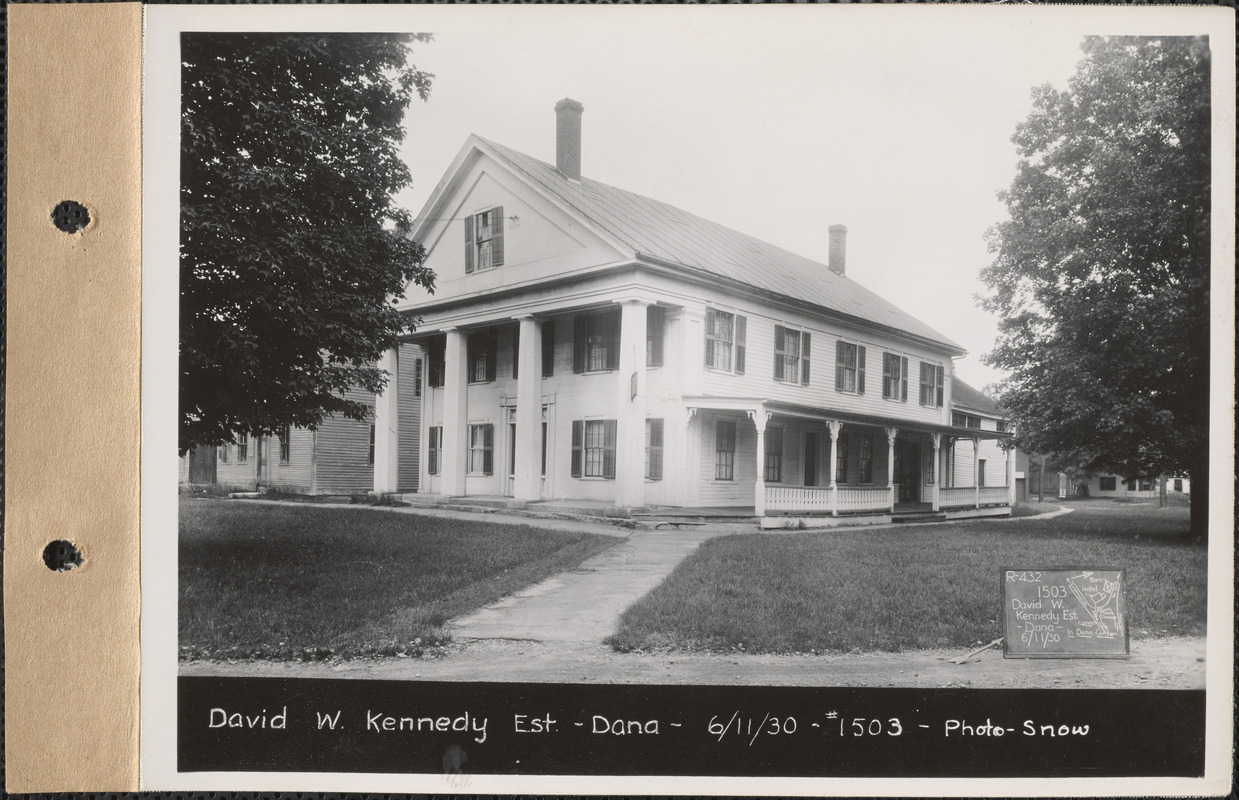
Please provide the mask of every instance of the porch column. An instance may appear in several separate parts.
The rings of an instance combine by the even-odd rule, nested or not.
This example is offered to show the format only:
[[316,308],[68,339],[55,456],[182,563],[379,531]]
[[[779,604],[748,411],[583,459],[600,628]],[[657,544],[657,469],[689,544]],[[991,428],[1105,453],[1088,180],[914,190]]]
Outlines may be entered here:
[[515,469],[513,493],[516,500],[535,501],[541,499],[541,468],[542,370],[541,321],[530,315],[517,316],[519,323],[519,373],[516,396]]
[[755,487],[755,515],[759,517],[765,517],[765,484],[764,471],[765,453],[764,432],[770,415],[761,408],[754,411],[749,411],[748,414],[755,424],[756,432],[756,464]]
[[887,464],[888,478],[888,489],[890,493],[890,507],[893,514],[896,500],[896,496],[894,484],[894,448],[895,442],[898,432],[897,428],[891,427],[885,428],[888,444],[888,460]]
[[937,433],[931,434],[934,453],[932,463],[931,486],[931,498],[932,510],[936,511],[940,510],[940,482],[939,478],[940,468],[940,462],[941,434]]
[[443,419],[443,433],[441,453],[441,481],[442,493],[449,496],[465,495],[466,484],[465,479],[468,447],[467,412],[467,355],[464,335],[458,328],[447,328],[446,333],[443,394],[444,398]]
[[388,380],[384,391],[375,397],[375,442],[373,481],[373,492],[378,493],[395,493],[398,489],[399,417],[398,413],[399,375],[399,346],[386,351],[379,361],[378,367],[388,372]]
[[981,482],[979,472],[979,437],[972,437],[973,451],[974,496],[974,507],[979,508],[979,490]]
[[836,477],[837,473],[837,444],[842,422],[835,420],[828,421],[831,444],[830,451],[829,474],[830,478],[829,487],[831,493],[830,506],[832,516],[838,516],[838,489]]
[[620,301],[621,317],[618,369],[615,505],[622,507],[644,507],[644,473],[646,394],[646,355],[647,301],[632,299]]
[[1014,507],[1016,500],[1015,473],[1015,448],[1012,447],[1007,450],[1006,469],[1008,496],[1008,502],[1009,506]]

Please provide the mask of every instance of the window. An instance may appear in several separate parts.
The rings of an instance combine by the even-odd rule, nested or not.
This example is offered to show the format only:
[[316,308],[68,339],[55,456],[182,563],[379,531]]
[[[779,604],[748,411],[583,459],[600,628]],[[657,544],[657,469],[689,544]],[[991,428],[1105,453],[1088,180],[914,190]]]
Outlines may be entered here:
[[835,472],[835,482],[841,484],[847,482],[848,469],[847,471],[848,460],[849,440],[848,434],[844,433],[839,433],[836,444],[836,456],[837,460]]
[[979,416],[971,415],[960,412],[952,412],[952,425],[956,427],[963,427],[977,429],[981,429],[981,419]]
[[765,431],[765,455],[764,480],[771,482],[782,482],[783,452],[783,428],[770,427]]
[[1127,491],[1135,491],[1137,487],[1137,482],[1134,480],[1128,480],[1125,484]]
[[1008,432],[1010,424],[1008,420],[1003,419],[999,419],[996,424],[996,429],[1000,432]]
[[470,424],[469,429],[470,433],[469,450],[469,474],[478,475],[493,475],[493,424],[487,423],[485,424]]
[[646,337],[646,367],[659,367],[663,366],[664,355],[665,307],[650,304],[647,308]]
[[663,460],[664,422],[662,418],[648,418],[645,422],[645,479],[650,480],[661,480],[663,476]]
[[978,459],[978,471],[976,485],[979,487],[985,487],[987,484],[986,480],[987,466],[987,459]]
[[1099,491],[1115,491],[1117,486],[1117,481],[1115,476],[1104,476],[1099,478]]
[[1173,491],[1178,492],[1183,492],[1183,480],[1178,478],[1173,479]]
[[866,347],[839,340],[836,350],[836,391],[855,393],[861,395],[865,394],[865,365]]
[[921,362],[920,369],[920,405],[942,407],[944,403],[944,371],[943,366]]
[[496,376],[496,361],[497,339],[494,329],[470,334],[467,340],[468,381],[472,383],[493,382]]
[[288,464],[290,460],[290,427],[286,425],[279,431],[278,437],[279,445],[279,463],[284,464]]
[[414,397],[422,397],[423,361],[420,357],[414,359],[413,366],[413,393]]
[[717,421],[716,426],[715,446],[716,452],[715,479],[729,481],[734,480],[735,447],[736,442],[735,433],[735,423],[731,421]]
[[620,310],[616,309],[602,313],[578,315],[574,321],[574,373],[616,370],[618,366],[620,325]]
[[242,436],[236,444],[236,458],[237,462],[246,462],[248,459],[248,437]]
[[219,455],[221,463],[228,463],[229,458],[229,454],[230,444],[224,444],[218,448]]
[[859,481],[862,483],[873,483],[872,436],[866,435],[859,438]]
[[503,265],[504,259],[503,236],[504,220],[502,206],[497,207],[465,218],[466,261],[465,266],[466,273],[485,270]]
[[811,333],[787,328],[776,324],[775,329],[774,377],[776,381],[797,382],[807,386],[810,381],[810,351]]
[[440,456],[442,445],[442,438],[443,430],[442,426],[433,426],[428,429],[428,446],[427,469],[428,474],[433,475],[439,474],[440,470]]
[[1152,479],[1144,478],[1139,480],[1139,491],[1152,491],[1154,487]]
[[376,429],[376,425],[372,423],[369,427],[369,439],[367,463],[369,466],[373,466],[375,462]]
[[572,458],[571,471],[572,477],[595,477],[613,479],[615,474],[616,420],[578,420],[573,422],[572,435]]
[[744,374],[746,357],[745,347],[746,331],[746,317],[712,309],[706,309],[705,350],[705,366],[710,369]]
[[883,353],[883,398],[903,401],[907,401],[907,380],[908,358],[892,353]]
[[554,371],[555,335],[555,323],[551,321],[544,321],[541,326],[542,370],[542,378],[553,377]]
[[439,336],[429,340],[427,344],[428,357],[427,376],[427,385],[431,388],[443,388],[445,380],[445,337]]

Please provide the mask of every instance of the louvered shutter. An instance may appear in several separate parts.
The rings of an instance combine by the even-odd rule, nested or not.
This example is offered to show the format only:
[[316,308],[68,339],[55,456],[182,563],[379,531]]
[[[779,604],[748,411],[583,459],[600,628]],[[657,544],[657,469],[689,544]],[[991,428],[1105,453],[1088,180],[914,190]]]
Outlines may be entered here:
[[712,337],[716,336],[717,318],[717,313],[712,309],[706,309],[705,332],[706,339],[705,344],[705,366],[708,368],[714,368],[717,362],[716,351],[717,341]]
[[746,320],[745,316],[735,315],[735,374],[740,375],[745,374],[746,358]]
[[571,476],[577,478],[581,477],[582,465],[583,421],[577,420],[572,422],[572,433]]
[[602,326],[603,333],[602,337],[606,347],[606,354],[605,369],[610,370],[618,370],[618,363],[620,344],[620,333],[621,323],[620,310],[616,310],[605,314],[597,320]]
[[857,346],[857,394],[863,395],[865,392],[865,365],[866,359],[865,357],[866,351],[864,346]]
[[616,463],[617,420],[604,420],[604,429],[603,477],[609,479],[615,479]]
[[475,268],[474,217],[471,215],[465,217],[464,222],[465,250],[465,269],[466,273],[472,273]]
[[541,326],[542,368],[542,377],[552,377],[554,370],[554,359],[555,325],[553,321],[544,321]]
[[774,332],[774,380],[779,381],[784,380],[785,372],[785,328],[780,325],[775,325]]
[[491,240],[492,266],[501,266],[504,262],[504,238],[505,220],[502,206],[498,206],[491,210]]
[[663,418],[652,418],[647,420],[649,434],[647,447],[648,455],[647,459],[648,465],[646,477],[652,480],[661,480],[663,476]]
[[900,358],[901,376],[901,400],[906,402],[908,393],[908,360],[905,356]]
[[941,366],[936,366],[935,370],[936,374],[936,405],[941,408],[944,404],[944,368]]
[[836,350],[836,391],[844,391],[845,382],[844,378],[845,374],[845,343],[842,341],[837,341]]
[[484,439],[483,464],[483,474],[488,475],[493,475],[493,442],[494,424],[488,423],[483,426]]
[[513,335],[512,378],[515,380],[519,378],[519,365],[520,343],[520,329],[519,324],[514,328]]
[[801,362],[802,366],[801,371],[801,383],[806,386],[810,384],[810,372],[811,334],[806,331],[801,333]]
[[587,325],[588,319],[585,315],[579,315],[574,318],[573,324],[574,328],[574,342],[573,369],[574,373],[581,373],[585,372],[588,337]]
[[647,309],[647,350],[646,367],[663,367],[664,346],[665,308],[655,305],[649,305]]

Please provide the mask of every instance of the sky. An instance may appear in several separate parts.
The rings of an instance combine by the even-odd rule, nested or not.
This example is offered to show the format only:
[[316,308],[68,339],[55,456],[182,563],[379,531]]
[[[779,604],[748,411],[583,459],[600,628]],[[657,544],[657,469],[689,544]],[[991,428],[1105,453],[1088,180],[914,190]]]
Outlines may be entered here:
[[436,75],[429,101],[410,108],[403,151],[415,181],[398,199],[416,214],[472,132],[553,164],[556,101],[568,96],[584,104],[582,175],[674,205],[821,262],[827,261],[828,226],[840,222],[848,227],[847,274],[963,346],[969,354],[956,364],[959,376],[980,389],[1003,376],[980,362],[997,335],[997,319],[980,309],[973,297],[983,291],[978,272],[991,261],[984,233],[1007,214],[997,195],[1014,177],[1018,157],[1010,136],[1030,112],[1032,87],[1047,83],[1063,89],[1081,58],[1079,26],[1039,24],[996,15],[990,24],[943,24],[943,14],[855,14],[842,7],[775,7],[734,14],[662,9],[646,14],[561,14],[550,24],[479,24],[436,31],[434,42],[416,45],[412,63]]

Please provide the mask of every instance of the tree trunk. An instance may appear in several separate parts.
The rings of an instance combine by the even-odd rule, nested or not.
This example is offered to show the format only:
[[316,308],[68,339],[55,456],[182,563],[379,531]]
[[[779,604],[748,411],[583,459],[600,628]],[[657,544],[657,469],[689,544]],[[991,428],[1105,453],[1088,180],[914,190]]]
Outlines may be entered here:
[[1208,539],[1209,472],[1207,452],[1190,471],[1190,524],[1192,541],[1199,544],[1208,544]]

